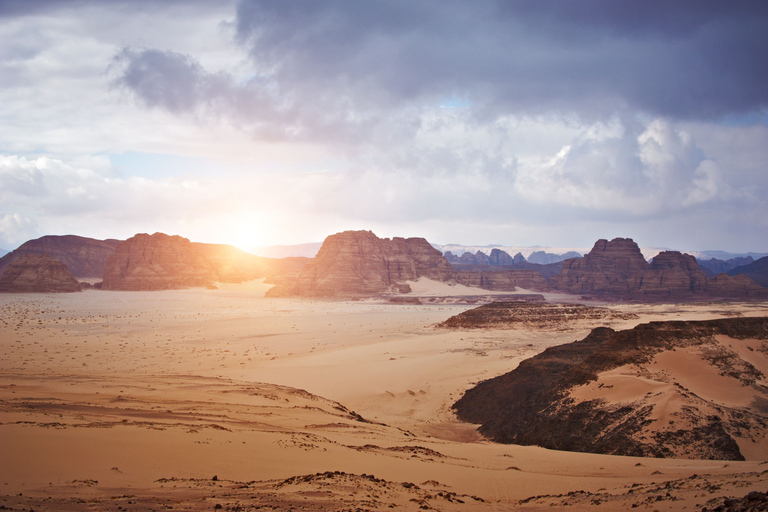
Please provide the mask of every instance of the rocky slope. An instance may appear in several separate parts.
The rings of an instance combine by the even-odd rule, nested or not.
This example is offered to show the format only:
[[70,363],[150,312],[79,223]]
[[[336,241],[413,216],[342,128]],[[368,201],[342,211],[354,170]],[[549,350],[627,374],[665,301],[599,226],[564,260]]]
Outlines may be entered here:
[[182,237],[156,233],[152,235],[138,234],[118,245],[114,253],[107,259],[103,276],[102,290],[156,290],[195,287],[211,287],[216,282],[239,282],[268,276],[274,273],[299,270],[306,260],[302,258],[293,258],[285,260],[274,260],[251,255],[231,246],[225,245],[193,243]]
[[654,322],[623,331],[603,327],[595,329],[583,340],[551,348],[523,362],[512,372],[481,383],[469,390],[454,406],[460,419],[481,424],[480,432],[498,442],[540,446],[552,449],[635,456],[744,460],[745,454],[763,457],[768,433],[768,379],[768,318],[732,318],[706,321]]
[[562,330],[568,323],[582,320],[595,321],[606,321],[638,318],[633,314],[623,314],[604,307],[594,307],[577,304],[558,304],[510,300],[493,302],[463,312],[436,325],[440,328],[453,329],[503,329],[522,328],[551,329]]
[[17,249],[0,258],[0,275],[10,263],[19,259],[28,254],[47,254],[55,260],[62,262],[73,276],[80,278],[101,278],[103,273],[107,257],[112,254],[120,241],[111,239],[105,240],[100,240],[72,235],[57,236],[49,235],[33,240],[27,241]]
[[728,275],[733,276],[743,275],[749,278],[757,284],[764,287],[768,287],[768,257],[764,257],[746,265],[739,266],[727,272]]
[[81,287],[77,280],[69,273],[66,266],[62,263],[53,259],[46,254],[25,254],[8,264],[0,278],[0,292],[29,293],[27,292],[46,293],[74,292],[80,291]]
[[327,237],[316,257],[307,264],[296,279],[282,280],[266,294],[273,297],[285,296],[343,297],[377,295],[389,292],[408,292],[409,288],[405,281],[426,277],[442,281],[450,277],[452,273],[452,268],[439,251],[422,238],[405,238],[382,239],[369,231],[347,231]]
[[682,298],[697,296],[749,297],[754,298],[768,297],[768,290],[743,279],[735,279],[722,275],[710,281],[693,256],[674,251],[660,252],[649,264],[643,257],[638,246],[632,239],[617,238],[610,241],[598,240],[592,250],[585,257],[566,260],[560,273],[550,278],[548,284],[550,289],[574,294],[642,299]]

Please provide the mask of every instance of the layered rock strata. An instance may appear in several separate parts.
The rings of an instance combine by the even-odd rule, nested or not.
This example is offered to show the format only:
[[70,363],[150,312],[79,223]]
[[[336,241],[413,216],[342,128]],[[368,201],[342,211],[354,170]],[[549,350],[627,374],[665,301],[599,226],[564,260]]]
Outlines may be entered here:
[[463,312],[437,324],[437,328],[470,330],[481,329],[503,329],[528,328],[561,330],[567,328],[569,324],[583,321],[604,322],[637,318],[637,315],[620,313],[605,307],[594,307],[577,304],[558,304],[510,300],[493,302]]
[[693,256],[675,251],[660,252],[649,264],[643,257],[638,246],[632,239],[617,238],[610,241],[598,240],[592,250],[585,257],[566,260],[560,273],[551,277],[548,283],[550,289],[574,294],[645,299],[702,296],[747,297],[768,297],[768,290],[741,279],[730,279],[726,275],[709,280]]
[[440,252],[422,238],[403,238],[381,239],[369,231],[347,231],[327,237],[315,258],[305,265],[296,279],[282,280],[266,294],[273,297],[286,296],[340,297],[378,295],[390,292],[408,292],[411,288],[404,282],[422,277],[443,281],[451,277],[452,270],[450,265]]
[[540,290],[546,288],[546,281],[543,275],[536,270],[516,269],[510,270],[482,270],[454,271],[452,274],[452,280],[459,284],[480,288],[492,291],[515,291],[518,287],[530,290]]
[[81,291],[81,287],[77,280],[72,276],[65,265],[46,254],[25,254],[10,263],[0,277],[0,292],[29,293],[60,293]]
[[768,416],[763,405],[768,399],[768,362],[768,317],[679,322],[654,322],[623,331],[602,327],[594,329],[584,340],[549,348],[537,356],[521,362],[515,370],[484,382],[469,390],[454,406],[461,420],[481,424],[480,432],[497,442],[540,446],[552,449],[632,456],[694,458],[740,460],[756,446],[765,446],[768,433]]

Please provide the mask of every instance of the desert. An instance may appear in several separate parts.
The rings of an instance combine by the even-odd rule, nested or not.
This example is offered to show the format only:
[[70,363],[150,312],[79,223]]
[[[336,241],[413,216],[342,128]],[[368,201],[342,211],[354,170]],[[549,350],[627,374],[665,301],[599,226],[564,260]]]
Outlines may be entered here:
[[[494,443],[479,435],[474,425],[458,421],[451,407],[471,385],[505,372],[546,348],[583,338],[599,325],[623,330],[649,321],[767,316],[768,304],[761,302],[709,302],[685,304],[600,303],[616,315],[586,315],[565,321],[524,324],[491,329],[443,329],[436,324],[472,308],[488,291],[422,279],[408,283],[423,303],[395,304],[383,299],[329,300],[264,297],[270,286],[259,280],[207,288],[137,292],[88,290],[73,294],[0,294],[2,357],[0,429],[5,463],[0,471],[1,505],[11,510],[161,510],[288,510],[406,509],[467,510],[570,508],[696,510],[724,499],[766,489],[764,437],[743,461],[609,456]],[[740,389],[719,388],[712,393],[739,395]],[[529,290],[519,290],[506,297],[531,295]]]
[[279,511],[291,512],[624,510],[706,512],[768,512],[768,86],[768,1],[532,1],[0,0],[0,512]]

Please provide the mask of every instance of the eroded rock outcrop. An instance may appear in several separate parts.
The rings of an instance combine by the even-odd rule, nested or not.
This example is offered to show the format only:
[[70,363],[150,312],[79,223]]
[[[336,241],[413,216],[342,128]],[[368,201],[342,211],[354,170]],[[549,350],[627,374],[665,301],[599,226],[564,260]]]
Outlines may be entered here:
[[544,276],[537,270],[525,269],[513,269],[511,270],[485,270],[455,271],[452,275],[455,282],[466,286],[470,286],[492,291],[515,291],[518,287],[530,290],[540,290],[546,288],[546,281]]
[[107,260],[103,276],[102,290],[156,290],[211,286],[216,279],[216,273],[210,261],[197,251],[189,240],[180,236],[171,236],[161,233],[149,234],[138,234],[120,244]]
[[550,278],[549,284],[554,289],[576,294],[603,294],[626,295],[639,288],[642,274],[649,266],[636,243],[631,239],[617,238],[609,241],[602,239],[597,241],[591,251],[583,257],[565,260],[560,274]]
[[586,321],[596,325],[603,325],[607,322],[637,318],[637,315],[617,312],[605,307],[596,307],[577,304],[559,304],[511,300],[489,303],[463,312],[437,324],[437,328],[471,330],[527,328],[561,330],[567,329],[571,325]]
[[0,274],[12,262],[28,254],[46,254],[66,265],[67,269],[72,276],[79,278],[102,278],[106,260],[114,251],[120,241],[112,239],[100,240],[72,235],[57,236],[52,234],[37,239],[27,241],[17,249],[0,258]]
[[404,238],[382,239],[369,231],[347,231],[327,237],[317,255],[303,269],[297,278],[281,280],[267,295],[272,297],[286,296],[341,297],[378,295],[389,292],[408,292],[409,288],[405,281],[426,277],[441,281],[451,278],[452,270],[450,265],[440,252],[422,238]]
[[768,297],[768,290],[741,279],[731,280],[722,276],[708,280],[705,272],[701,269],[693,256],[675,251],[660,252],[650,263],[645,261],[639,248],[632,239],[617,238],[610,241],[598,240],[592,250],[585,257],[566,260],[560,273],[550,278],[548,285],[551,289],[574,294],[642,299],[684,298],[693,296],[748,297]]
[[217,282],[239,282],[268,276],[276,272],[298,271],[307,260],[303,258],[292,258],[277,260],[255,256],[228,245],[194,243],[180,236],[171,236],[161,233],[149,234],[138,234],[118,245],[114,253],[107,259],[103,277],[102,290],[158,290],[197,287],[212,287]]
[[552,449],[633,456],[742,460],[757,443],[764,446],[768,432],[768,417],[762,404],[768,399],[767,383],[768,317],[756,318],[733,318],[703,321],[650,322],[622,332],[603,327],[596,328],[583,340],[550,348],[538,355],[522,362],[512,372],[481,383],[467,392],[454,406],[461,420],[481,424],[480,432],[498,442],[540,446]]
[[0,277],[0,292],[31,293],[60,293],[81,291],[81,287],[77,280],[73,277],[64,264],[55,260],[46,254],[25,254],[11,262]]

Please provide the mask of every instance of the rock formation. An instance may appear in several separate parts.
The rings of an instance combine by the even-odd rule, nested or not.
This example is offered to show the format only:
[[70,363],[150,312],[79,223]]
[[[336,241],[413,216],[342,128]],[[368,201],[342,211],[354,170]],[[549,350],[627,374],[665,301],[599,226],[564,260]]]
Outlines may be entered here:
[[284,260],[273,260],[252,255],[227,245],[192,243],[186,238],[157,233],[152,235],[138,234],[118,245],[114,253],[107,259],[103,277],[102,290],[155,290],[213,286],[215,282],[238,282],[264,277],[279,271],[298,271],[307,259],[301,258],[291,258]]
[[64,292],[73,292],[80,291],[81,287],[77,280],[72,276],[65,265],[46,254],[25,254],[8,264],[0,278],[0,292],[7,292],[23,293],[32,292],[55,293]]
[[27,241],[17,249],[0,258],[0,274],[12,262],[28,254],[47,254],[55,260],[62,262],[73,276],[80,278],[101,278],[103,273],[107,257],[113,253],[120,240],[100,240],[72,235],[57,236],[49,235],[33,240]]
[[522,362],[512,372],[483,382],[468,391],[454,406],[461,420],[481,424],[480,432],[498,442],[540,446],[551,449],[634,456],[744,460],[742,450],[752,449],[754,440],[763,440],[768,434],[768,418],[762,405],[768,400],[768,392],[765,386],[768,370],[768,318],[753,317],[703,321],[651,322],[622,332],[603,327],[595,329],[583,340],[550,348],[538,355]]
[[655,256],[646,270],[640,273],[640,279],[637,283],[636,294],[642,295],[665,296],[677,296],[700,293],[706,289],[707,275],[699,268],[694,256],[674,251],[664,251]]
[[267,295],[273,297],[284,296],[344,297],[376,295],[389,292],[407,292],[410,288],[403,282],[424,277],[442,281],[450,278],[453,269],[440,252],[422,238],[403,238],[381,239],[369,231],[347,231],[327,237],[315,258],[306,264],[296,279],[282,279]]
[[515,261],[507,252],[495,248],[493,248],[489,257],[491,265],[498,266],[514,265]]
[[727,272],[739,266],[747,265],[753,262],[755,260],[750,256],[742,257],[731,258],[727,260],[712,258],[708,260],[702,260],[697,258],[697,262],[702,269],[707,273],[708,277],[712,277],[719,274]]
[[577,258],[565,260],[560,274],[550,278],[549,284],[554,289],[577,294],[591,294],[595,293],[619,295],[626,295],[639,287],[640,276],[649,267],[638,247],[632,239],[617,238],[609,242],[603,239],[597,241],[591,251],[582,258]]
[[696,296],[747,297],[768,297],[768,290],[750,284],[743,280],[732,280],[722,277],[708,281],[706,273],[700,269],[694,256],[674,251],[661,252],[649,263],[645,261],[637,245],[632,239],[617,238],[610,241],[598,240],[592,250],[585,257],[566,260],[560,273],[550,278],[548,285],[551,289],[575,294],[642,299],[680,298]]
[[740,274],[732,276],[725,274],[720,274],[708,280],[706,287],[706,293],[711,296],[719,297],[734,298],[764,299],[768,298],[768,288],[763,287],[758,285],[744,274]]
[[459,284],[480,288],[492,291],[515,291],[517,287],[532,290],[540,290],[546,288],[546,281],[543,275],[536,270],[528,269],[494,270],[473,270],[462,271],[464,270],[453,271],[452,280]]
[[538,302],[510,300],[489,303],[463,312],[436,325],[440,328],[469,330],[480,329],[502,329],[525,328],[564,330],[570,324],[579,321],[604,322],[637,318],[637,315],[620,313],[605,307],[594,307],[578,304],[557,304]]
[[727,272],[727,274],[733,276],[740,275],[745,275],[758,285],[764,287],[768,287],[768,256],[759,259],[748,264],[739,266]]

